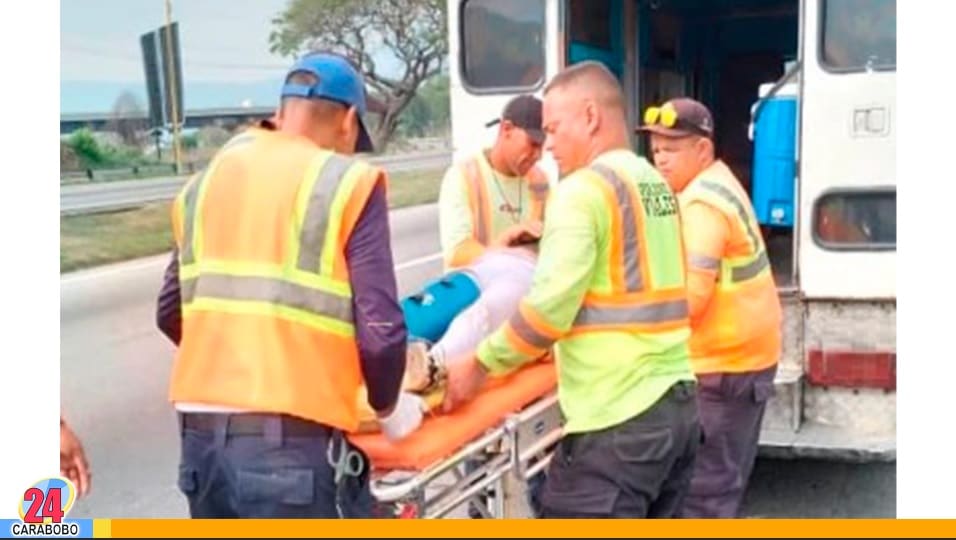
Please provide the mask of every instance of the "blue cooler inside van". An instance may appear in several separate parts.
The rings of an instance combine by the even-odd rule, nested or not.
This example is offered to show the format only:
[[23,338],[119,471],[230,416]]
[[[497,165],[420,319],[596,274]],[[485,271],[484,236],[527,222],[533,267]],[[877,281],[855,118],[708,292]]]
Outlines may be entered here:
[[[754,144],[752,183],[752,198],[758,222],[763,225],[792,228],[795,208],[794,199],[796,170],[795,165],[796,158],[797,102],[796,84],[788,83],[782,87],[778,93],[763,104],[753,128],[752,137]],[[773,83],[760,86],[760,97],[765,96]]]

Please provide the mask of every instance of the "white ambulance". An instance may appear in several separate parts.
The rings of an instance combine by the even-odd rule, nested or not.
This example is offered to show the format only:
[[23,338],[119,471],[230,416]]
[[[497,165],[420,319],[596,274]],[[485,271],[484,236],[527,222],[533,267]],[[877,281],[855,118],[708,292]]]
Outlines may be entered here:
[[[620,78],[630,107],[628,117],[635,126],[645,108],[681,94],[707,103],[716,117],[716,149],[750,191],[766,238],[785,311],[784,346],[774,398],[765,417],[761,442],[763,454],[859,460],[895,460],[896,404],[896,122],[896,1],[887,0],[448,0],[453,145],[456,159],[492,141],[494,130],[483,127],[511,97],[525,92],[540,95],[547,80],[564,66],[586,59],[602,61]],[[634,137],[635,148],[646,156],[647,141]],[[554,167],[545,156],[544,164],[554,177]]]

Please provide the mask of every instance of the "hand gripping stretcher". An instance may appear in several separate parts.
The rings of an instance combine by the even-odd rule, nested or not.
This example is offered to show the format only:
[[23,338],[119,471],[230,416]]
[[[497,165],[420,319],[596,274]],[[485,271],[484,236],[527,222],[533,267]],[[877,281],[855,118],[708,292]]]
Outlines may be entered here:
[[[562,435],[561,420],[556,393],[557,379],[556,368],[549,355],[506,376],[490,378],[474,400],[447,414],[439,413],[441,390],[425,397],[433,408],[416,431],[401,441],[392,442],[379,432],[350,434],[349,439],[367,455],[372,465],[371,482],[372,493],[380,505],[394,509],[389,512],[402,517],[440,518],[446,516],[470,502],[485,517],[528,517],[526,482],[547,467],[555,445]],[[483,498],[490,488],[494,489],[494,498]],[[465,470],[466,461],[474,465]]]
[[[393,505],[418,517],[432,518],[443,517],[468,502],[474,503],[489,517],[521,517],[525,482],[548,465],[552,448],[561,436],[560,416],[557,404],[555,367],[551,361],[529,365],[508,376],[490,380],[475,399],[449,414],[431,414],[416,432],[395,444],[379,433],[353,434],[349,440],[365,452],[372,464],[372,493],[379,502]],[[491,486],[497,489],[493,507],[487,508],[477,496]],[[468,460],[478,461],[479,465],[467,474],[461,470]],[[450,476],[454,479],[451,485],[441,486]]]

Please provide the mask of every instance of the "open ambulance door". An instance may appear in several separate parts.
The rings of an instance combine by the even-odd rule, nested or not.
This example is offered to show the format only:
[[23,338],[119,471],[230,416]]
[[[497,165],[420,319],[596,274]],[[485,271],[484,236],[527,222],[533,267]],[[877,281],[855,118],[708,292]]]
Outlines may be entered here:
[[764,437],[764,442],[784,447],[793,455],[861,461],[895,459],[896,437],[896,73],[895,0],[803,0],[799,107],[800,131],[798,142],[797,276],[798,296],[787,305],[784,333],[784,357],[781,366],[802,370],[802,383],[788,385],[791,407],[791,430]]
[[801,120],[799,171],[799,230],[798,271],[800,288],[805,298],[854,299],[895,299],[896,227],[896,145],[895,0],[805,0],[800,106]]

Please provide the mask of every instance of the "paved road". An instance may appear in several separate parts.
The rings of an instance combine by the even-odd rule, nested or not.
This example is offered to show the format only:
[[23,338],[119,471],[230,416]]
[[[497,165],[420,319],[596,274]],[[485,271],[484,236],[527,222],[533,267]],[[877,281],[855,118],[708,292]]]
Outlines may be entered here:
[[[88,498],[78,501],[73,513],[77,517],[186,517],[184,500],[174,486],[179,453],[174,413],[165,400],[172,348],[154,327],[154,300],[167,259],[166,255],[66,276],[61,279],[61,387],[63,409],[86,445],[93,470],[93,491]],[[773,517],[895,516],[895,465],[844,465],[808,461],[788,462],[760,461],[747,503],[747,515]],[[399,285],[404,295],[439,271],[436,207],[431,205],[400,210],[392,213],[392,232]]]
[[[186,177],[167,177],[155,179],[123,181],[61,186],[60,195],[61,199],[60,204],[61,212],[70,214],[117,209],[147,202],[170,199],[175,196]],[[390,172],[443,168],[450,163],[451,153],[447,151],[430,152],[379,157],[369,160],[384,167]]]

